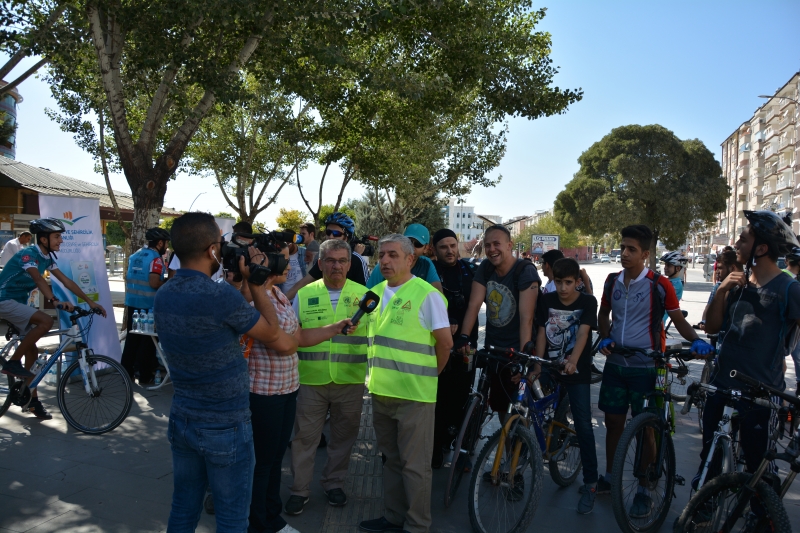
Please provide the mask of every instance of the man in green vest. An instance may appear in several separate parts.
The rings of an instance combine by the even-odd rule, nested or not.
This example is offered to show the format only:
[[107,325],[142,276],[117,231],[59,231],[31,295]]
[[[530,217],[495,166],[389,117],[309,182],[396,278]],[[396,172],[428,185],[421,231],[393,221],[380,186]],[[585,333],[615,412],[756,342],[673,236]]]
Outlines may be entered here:
[[[331,415],[330,422],[331,437],[327,449],[328,456],[320,481],[331,506],[343,506],[348,502],[343,487],[349,464],[351,449],[357,437],[361,417],[367,361],[367,333],[371,315],[363,315],[356,330],[348,335],[339,334],[329,340],[313,346],[298,348],[300,384],[292,445],[292,470],[294,479],[284,511],[291,515],[299,515],[309,500],[316,452],[328,411]],[[320,246],[318,264],[324,277],[299,289],[293,305],[303,330],[323,327],[352,317],[358,309],[360,300],[367,291],[367,287],[347,279],[351,258],[351,248],[345,240],[328,239]]]
[[360,530],[370,532],[395,531],[403,530],[413,533],[428,532],[431,524],[431,498],[433,435],[438,376],[448,361],[453,344],[446,304],[442,294],[427,282],[412,275],[410,270],[414,259],[414,247],[408,238],[399,234],[389,234],[379,241],[379,267],[385,280],[372,290],[381,298],[379,309],[374,310],[373,339],[369,351],[369,390],[372,394],[373,422],[379,448],[385,458],[383,483],[385,514],[382,518],[360,522]]

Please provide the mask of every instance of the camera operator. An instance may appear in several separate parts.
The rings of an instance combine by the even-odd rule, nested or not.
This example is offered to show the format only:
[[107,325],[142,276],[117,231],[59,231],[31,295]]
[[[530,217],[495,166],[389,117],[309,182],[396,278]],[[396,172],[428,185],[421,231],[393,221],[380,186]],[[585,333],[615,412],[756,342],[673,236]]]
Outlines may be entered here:
[[[176,531],[194,531],[201,512],[206,485],[210,484],[215,500],[217,529],[244,533],[247,529],[255,458],[249,401],[249,380],[247,362],[242,356],[239,339],[243,333],[283,353],[294,353],[298,341],[280,328],[275,309],[263,291],[253,290],[255,309],[229,284],[212,282],[210,277],[221,269],[222,237],[213,215],[192,211],[176,219],[171,231],[172,244],[182,264],[174,278],[157,291],[155,299],[155,319],[161,343],[169,361],[174,393],[169,420],[168,436],[172,451],[174,486],[168,529]],[[250,270],[241,256],[238,267],[249,285]]]
[[[469,262],[459,258],[459,243],[456,235],[451,229],[441,229],[434,234],[432,242],[436,257],[434,264],[440,278],[444,296],[447,300],[450,330],[454,340],[461,334],[460,326],[463,322],[470,296],[475,267]],[[448,446],[453,437],[450,432],[451,427],[459,427],[475,373],[474,369],[470,370],[461,356],[451,356],[450,360],[439,376],[437,391],[432,468],[441,468],[445,452],[444,447]],[[469,344],[472,349],[476,349],[478,340],[478,326],[477,321],[469,335]]]
[[[348,242],[355,236],[355,225],[352,219],[344,213],[336,212],[325,218],[325,233],[328,239],[336,239]],[[351,262],[346,278],[361,285],[365,285],[369,275],[366,261],[358,252],[359,247],[355,247],[352,253]],[[302,279],[293,286],[285,295],[289,300],[293,300],[298,290],[317,280],[322,279],[323,275],[319,265],[315,264]],[[362,251],[364,245],[359,245]]]

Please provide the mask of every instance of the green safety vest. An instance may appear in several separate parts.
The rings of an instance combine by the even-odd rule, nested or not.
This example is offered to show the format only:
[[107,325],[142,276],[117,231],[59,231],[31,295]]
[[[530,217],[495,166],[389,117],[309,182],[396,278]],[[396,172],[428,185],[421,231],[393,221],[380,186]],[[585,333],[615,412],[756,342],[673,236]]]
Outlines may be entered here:
[[[299,367],[299,382],[304,385],[347,384],[363,384],[366,376],[368,340],[368,329],[372,314],[365,314],[361,319],[355,332],[350,335],[338,334],[331,339],[311,347],[298,347]],[[296,295],[298,299],[299,321],[304,329],[309,329],[326,326],[353,316],[357,310],[361,299],[368,289],[360,284],[347,280],[341,292],[335,311],[333,310],[328,290],[322,279],[301,288]]]
[[[422,279],[414,277],[405,283],[388,302],[380,302],[375,319],[373,341],[369,349],[369,373],[368,388],[371,393],[379,395],[427,403],[436,403],[438,375],[437,359],[435,349],[435,339],[431,331],[424,328],[419,320],[419,309],[429,293],[436,293],[439,297],[444,298],[436,289]],[[373,289],[379,296],[383,296],[387,284],[386,280]]]

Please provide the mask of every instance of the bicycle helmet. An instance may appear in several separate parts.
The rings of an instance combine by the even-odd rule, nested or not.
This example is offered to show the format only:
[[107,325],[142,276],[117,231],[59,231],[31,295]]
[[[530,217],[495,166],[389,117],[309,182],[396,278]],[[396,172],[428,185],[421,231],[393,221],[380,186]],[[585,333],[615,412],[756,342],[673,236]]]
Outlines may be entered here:
[[666,264],[670,264],[674,266],[684,267],[688,264],[688,259],[684,255],[679,252],[668,252],[661,257],[659,261]]
[[335,212],[327,217],[324,221],[324,225],[326,226],[329,224],[335,224],[341,226],[348,235],[352,237],[355,233],[355,226],[354,222],[351,217],[341,212]]
[[786,253],[785,258],[787,261],[800,262],[800,247],[794,247],[790,252]]
[[147,230],[145,235],[146,241],[151,242],[162,240],[170,241],[170,233],[165,229],[159,227],[155,227]]
[[[779,255],[783,255],[800,246],[796,236],[789,225],[778,215],[774,212],[765,210],[759,211],[744,210],[744,215],[747,219],[751,230],[755,238],[755,243],[753,249],[759,244],[766,244],[775,249]],[[755,260],[761,257],[754,257]]]
[[40,219],[37,219],[30,222],[30,231],[35,234],[39,235],[40,234],[44,235],[52,233],[60,233],[66,231],[65,227],[62,221],[54,218],[44,218]]

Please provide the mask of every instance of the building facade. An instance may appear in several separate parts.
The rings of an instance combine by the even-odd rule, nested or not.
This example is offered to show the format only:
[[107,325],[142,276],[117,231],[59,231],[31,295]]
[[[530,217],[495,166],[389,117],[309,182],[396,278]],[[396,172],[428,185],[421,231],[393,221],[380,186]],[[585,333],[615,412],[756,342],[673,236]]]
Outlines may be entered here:
[[483,230],[484,222],[476,216],[474,206],[467,206],[461,201],[451,198],[443,209],[448,228],[457,233],[459,242],[467,242],[480,236]]
[[707,233],[700,236],[703,243],[701,250],[715,251],[726,245],[733,245],[741,231],[747,225],[744,210],[771,210],[782,215],[792,213],[793,231],[800,232],[800,215],[794,207],[800,199],[800,168],[798,164],[798,103],[800,99],[800,72],[798,72],[759,107],[750,119],[742,123],[722,144],[722,172],[731,190],[725,211],[719,214],[716,226]]
[[[8,121],[13,125],[16,125],[17,119],[17,106],[23,99],[16,89],[12,89],[0,98],[0,110],[4,115],[3,120]],[[15,159],[16,137],[13,133],[5,143],[0,143],[0,155],[4,156],[11,159]],[[0,86],[5,86],[8,82],[0,81]]]

